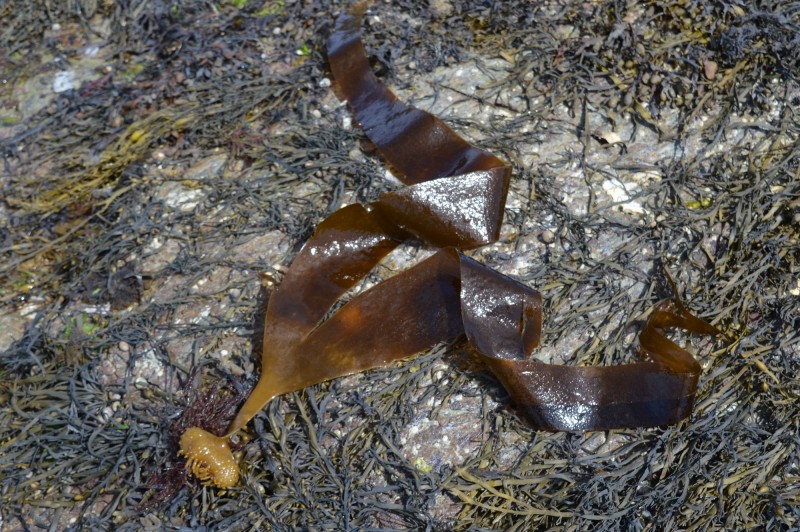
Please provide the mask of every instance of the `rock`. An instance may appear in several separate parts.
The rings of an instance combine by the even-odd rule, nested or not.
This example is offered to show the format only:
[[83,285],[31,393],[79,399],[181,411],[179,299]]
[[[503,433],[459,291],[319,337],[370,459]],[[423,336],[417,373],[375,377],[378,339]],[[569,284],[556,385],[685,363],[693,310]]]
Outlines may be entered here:
[[69,70],[58,72],[53,79],[52,86],[53,93],[61,93],[74,89],[76,85],[76,81],[74,72]]
[[27,320],[17,313],[11,312],[5,314],[0,314],[0,354],[9,349],[12,345],[23,337]]
[[207,157],[202,159],[186,171],[185,175],[185,179],[192,180],[206,180],[220,175],[228,159],[227,155],[223,154]]

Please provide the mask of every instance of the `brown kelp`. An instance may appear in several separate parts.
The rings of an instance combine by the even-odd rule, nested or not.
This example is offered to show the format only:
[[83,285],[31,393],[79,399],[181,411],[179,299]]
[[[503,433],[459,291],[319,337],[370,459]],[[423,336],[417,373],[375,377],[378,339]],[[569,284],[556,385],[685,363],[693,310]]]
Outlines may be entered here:
[[[366,4],[361,2],[343,12],[328,43],[328,59],[340,93],[350,105],[363,130],[408,187],[384,194],[366,207],[352,204],[333,213],[321,223],[269,299],[265,322],[261,378],[225,434],[219,437],[194,426],[180,440],[190,468],[206,483],[228,488],[239,479],[226,440],[241,428],[274,397],[344,375],[381,366],[419,353],[439,343],[464,334],[479,359],[497,376],[528,423],[538,429],[576,431],[668,425],[690,415],[701,367],[691,355],[663,335],[664,328],[678,328],[701,334],[717,334],[716,328],[689,313],[675,291],[674,303],[662,302],[649,318],[639,337],[643,362],[610,367],[551,366],[528,358],[541,337],[542,303],[540,293],[482,265],[458,251],[497,241],[511,170],[496,157],[467,143],[436,117],[402,102],[372,74],[358,30]],[[325,320],[332,306],[397,246],[412,237],[442,248],[436,255],[356,296]]]

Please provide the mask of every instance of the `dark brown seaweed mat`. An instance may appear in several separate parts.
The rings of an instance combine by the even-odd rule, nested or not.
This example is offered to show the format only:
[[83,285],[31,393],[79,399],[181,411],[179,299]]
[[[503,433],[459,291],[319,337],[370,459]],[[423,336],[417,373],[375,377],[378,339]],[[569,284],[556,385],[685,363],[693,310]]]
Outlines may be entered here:
[[[247,392],[257,375],[259,283],[253,272],[267,272],[271,291],[320,222],[345,204],[371,202],[395,187],[359,128],[346,128],[350,112],[332,94],[323,51],[341,2],[37,1],[0,6],[0,276],[0,342],[0,411],[0,529],[63,529],[484,530],[797,529],[800,485],[797,401],[800,393],[798,160],[797,13],[792,2],[434,2],[392,1],[370,11],[365,20],[364,43],[379,81],[416,107],[433,112],[471,143],[509,162],[513,172],[499,241],[469,253],[472,258],[543,292],[543,360],[588,366],[628,364],[642,317],[672,291],[659,282],[662,256],[694,313],[717,317],[728,338],[719,352],[692,340],[703,366],[693,416],[675,427],[574,434],[530,431],[506,405],[510,399],[494,379],[472,368],[456,346],[444,345],[409,362],[337,380],[278,398],[253,420],[242,448],[243,481],[233,490],[181,489],[173,500],[143,512],[138,510],[152,473],[168,473],[169,428],[194,396],[183,393],[193,367],[212,390],[220,381]],[[645,213],[638,216],[609,201],[602,184],[643,174],[658,176],[632,191]],[[97,60],[75,90],[53,95],[48,89],[56,72],[82,68],[91,44],[100,46]],[[368,287],[428,255],[413,249],[379,266],[363,283]],[[41,108],[26,95],[42,81]],[[185,196],[198,204],[191,210],[174,202]]]

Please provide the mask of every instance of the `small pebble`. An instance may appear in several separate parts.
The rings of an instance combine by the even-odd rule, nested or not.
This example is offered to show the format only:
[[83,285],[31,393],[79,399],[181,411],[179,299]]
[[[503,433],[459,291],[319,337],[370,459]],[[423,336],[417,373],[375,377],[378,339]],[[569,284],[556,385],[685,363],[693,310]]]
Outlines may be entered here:
[[540,237],[540,241],[546,244],[551,244],[554,240],[554,236],[555,236],[553,232],[549,230],[545,230],[541,232]]
[[709,60],[705,60],[703,64],[704,68],[704,73],[705,77],[709,80],[713,80],[715,77],[718,70],[718,65],[715,61]]
[[128,352],[130,348],[129,344],[128,343],[124,341],[120,341],[118,345],[119,349],[124,352]]

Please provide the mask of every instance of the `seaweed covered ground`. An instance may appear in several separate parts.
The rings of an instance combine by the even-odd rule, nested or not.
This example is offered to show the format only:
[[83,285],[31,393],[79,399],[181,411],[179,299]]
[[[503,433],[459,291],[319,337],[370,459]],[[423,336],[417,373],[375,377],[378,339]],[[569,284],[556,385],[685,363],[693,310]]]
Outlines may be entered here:
[[[690,309],[725,331],[718,340],[683,338],[705,368],[693,416],[676,427],[577,434],[534,432],[519,421],[501,387],[454,343],[392,367],[336,380],[273,400],[236,445],[245,472],[239,486],[223,491],[197,485],[175,455],[175,431],[197,419],[223,428],[259,374],[259,325],[269,292],[319,222],[342,205],[371,200],[398,184],[335,95],[325,59],[325,40],[343,3],[323,1],[0,1],[0,529],[417,530],[631,530],[796,529],[800,524],[800,116],[800,7],[790,1],[409,1],[374,2],[364,23],[364,38],[376,73],[399,97],[440,116],[465,138],[510,162],[514,170],[500,242],[471,252],[472,257],[541,291],[545,300],[545,338],[536,356],[550,363],[611,365],[634,360],[636,333],[658,301],[671,295],[662,269],[672,272]],[[364,285],[372,285],[433,252],[411,243],[388,257]]]

